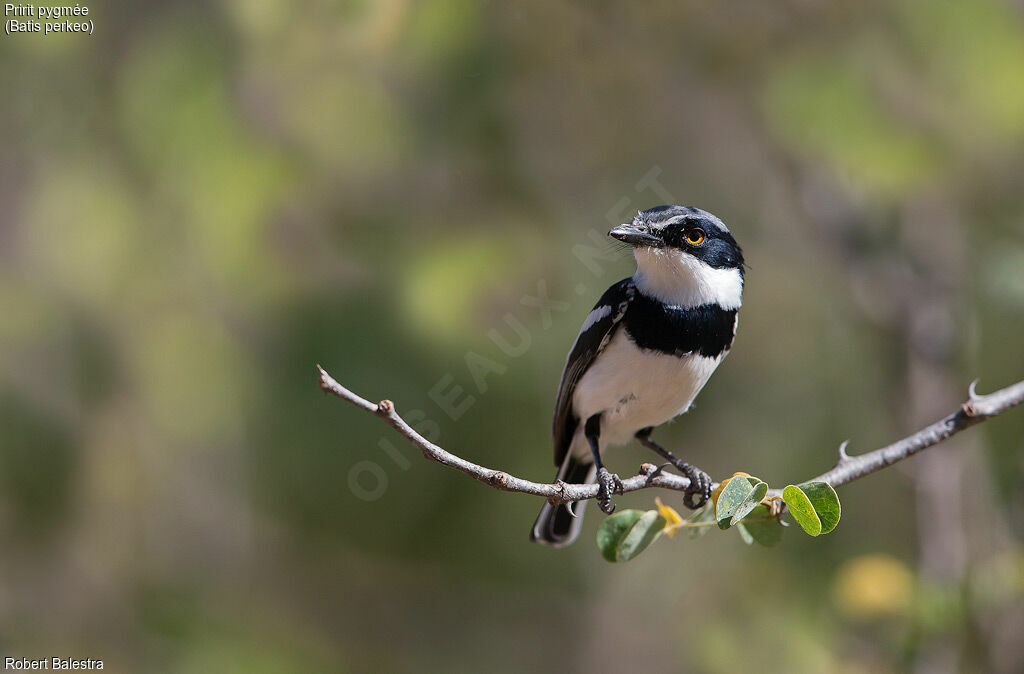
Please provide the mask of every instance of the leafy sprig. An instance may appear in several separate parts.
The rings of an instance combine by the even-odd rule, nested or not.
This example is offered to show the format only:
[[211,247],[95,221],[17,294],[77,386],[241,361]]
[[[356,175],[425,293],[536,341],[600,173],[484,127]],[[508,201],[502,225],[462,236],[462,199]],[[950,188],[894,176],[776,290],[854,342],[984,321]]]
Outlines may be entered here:
[[[841,506],[835,490],[826,482],[814,481],[785,487],[781,496],[768,497],[769,488],[766,482],[745,473],[737,473],[717,486],[708,502],[688,519],[683,519],[675,509],[656,498],[656,509],[645,511],[633,509],[616,513],[604,519],[597,533],[597,544],[604,558],[611,562],[626,562],[636,557],[664,534],[671,538],[681,530],[689,530],[691,538],[699,537],[715,526],[722,530],[736,529],[745,543],[772,547],[780,541],[785,523],[781,517],[786,509],[799,526],[812,537],[833,531],[840,520]],[[780,499],[787,509],[779,506]]]

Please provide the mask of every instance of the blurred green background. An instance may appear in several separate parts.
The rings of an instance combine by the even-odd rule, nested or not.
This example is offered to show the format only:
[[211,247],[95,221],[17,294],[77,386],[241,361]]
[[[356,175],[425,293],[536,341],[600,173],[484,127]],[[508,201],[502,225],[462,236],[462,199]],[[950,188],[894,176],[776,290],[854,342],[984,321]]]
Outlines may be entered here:
[[[751,268],[736,347],[693,409],[657,437],[718,478],[742,469],[781,486],[825,471],[846,437],[853,452],[872,450],[954,410],[975,377],[984,392],[1024,379],[1024,8],[1018,0],[698,3],[239,0],[137,3],[89,1],[95,35],[0,36],[0,657],[102,657],[108,670],[131,672],[377,672],[564,671],[1017,672],[1024,662],[1024,413],[1016,409],[909,462],[839,490],[845,514],[835,534],[812,540],[791,529],[777,549],[746,548],[734,532],[661,542],[632,564],[610,566],[594,547],[595,508],[577,545],[558,552],[527,543],[538,499],[497,492],[423,459],[380,421],[317,391],[315,362],[369,399],[391,398],[424,430],[464,457],[540,481],[554,477],[548,426],[559,375],[576,330],[603,289],[634,270],[630,256],[592,235],[666,200],[698,206],[723,217],[745,249]],[[465,411],[453,420],[429,392],[459,386]],[[630,446],[609,459],[624,474],[650,457]],[[621,496],[619,506],[652,507],[654,492]],[[467,367],[467,356],[494,369],[480,384]],[[534,305],[540,287],[557,306],[547,316]],[[519,349],[499,349],[491,330]]]

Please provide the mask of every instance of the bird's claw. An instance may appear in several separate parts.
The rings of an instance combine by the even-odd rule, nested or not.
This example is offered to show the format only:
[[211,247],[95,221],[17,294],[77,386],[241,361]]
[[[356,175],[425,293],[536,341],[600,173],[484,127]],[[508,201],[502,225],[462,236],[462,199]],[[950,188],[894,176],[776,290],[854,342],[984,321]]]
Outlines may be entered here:
[[599,491],[596,499],[601,510],[606,514],[610,515],[615,511],[615,507],[611,502],[613,494],[619,494],[623,493],[623,485],[622,481],[618,475],[612,473],[602,466],[597,473],[597,482],[599,486]]
[[[707,473],[691,464],[681,461],[675,465],[690,481],[689,487],[684,491],[683,502],[686,507],[692,510],[698,509],[705,505],[710,497],[713,481]],[[694,500],[695,495],[698,499]]]

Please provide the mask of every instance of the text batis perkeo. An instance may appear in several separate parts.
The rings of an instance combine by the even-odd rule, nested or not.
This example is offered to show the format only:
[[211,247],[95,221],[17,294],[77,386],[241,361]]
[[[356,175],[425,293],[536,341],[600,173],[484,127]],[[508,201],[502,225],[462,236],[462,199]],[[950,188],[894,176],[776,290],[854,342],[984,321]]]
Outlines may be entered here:
[[37,6],[29,4],[19,4],[5,3],[5,30],[8,35],[19,33],[39,33],[46,35],[57,33],[93,33],[94,25],[92,19],[88,19],[89,7],[78,4],[71,6]]

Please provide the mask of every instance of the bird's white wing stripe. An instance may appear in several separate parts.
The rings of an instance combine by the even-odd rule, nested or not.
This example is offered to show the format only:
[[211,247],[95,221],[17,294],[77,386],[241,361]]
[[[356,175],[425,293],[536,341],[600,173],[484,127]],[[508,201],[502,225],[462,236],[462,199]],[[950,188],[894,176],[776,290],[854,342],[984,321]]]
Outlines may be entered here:
[[580,333],[585,332],[597,322],[609,315],[612,310],[612,306],[605,305],[596,308],[587,316],[580,329]]

